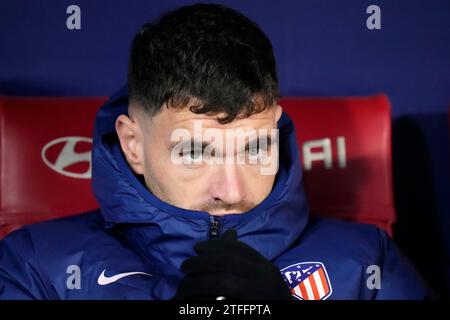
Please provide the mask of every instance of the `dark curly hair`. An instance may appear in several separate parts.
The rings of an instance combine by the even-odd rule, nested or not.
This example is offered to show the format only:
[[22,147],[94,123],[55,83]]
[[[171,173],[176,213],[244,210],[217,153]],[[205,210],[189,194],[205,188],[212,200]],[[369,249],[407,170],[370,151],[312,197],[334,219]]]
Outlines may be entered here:
[[227,115],[217,120],[223,123],[231,122],[237,117],[246,117],[272,107],[279,97],[276,67],[272,46],[270,42],[258,25],[240,13],[222,5],[201,3],[183,7],[165,14],[155,23],[145,24],[136,35],[133,41],[130,55],[128,77],[129,101],[143,107],[147,114],[154,116],[166,102],[173,108],[184,108],[194,97],[198,103],[190,106],[191,112],[214,115],[221,113]]

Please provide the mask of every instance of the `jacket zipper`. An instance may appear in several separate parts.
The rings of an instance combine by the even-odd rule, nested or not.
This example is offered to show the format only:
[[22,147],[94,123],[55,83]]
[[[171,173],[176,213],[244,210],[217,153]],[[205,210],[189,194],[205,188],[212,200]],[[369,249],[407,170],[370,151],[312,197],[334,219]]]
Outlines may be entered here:
[[209,237],[210,239],[214,239],[218,238],[219,234],[219,223],[218,219],[213,216],[211,216],[210,228],[210,232]]

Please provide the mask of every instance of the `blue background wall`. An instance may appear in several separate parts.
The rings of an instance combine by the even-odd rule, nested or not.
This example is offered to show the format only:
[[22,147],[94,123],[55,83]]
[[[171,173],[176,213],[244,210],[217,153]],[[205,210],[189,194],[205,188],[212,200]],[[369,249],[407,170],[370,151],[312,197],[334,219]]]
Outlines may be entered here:
[[[334,1],[314,0],[292,1],[273,1],[218,1],[239,10],[257,22],[272,40],[277,60],[282,95],[307,95],[318,96],[367,95],[384,92],[390,97],[393,108],[393,130],[395,189],[396,203],[399,219],[396,230],[396,240],[439,294],[448,295],[450,284],[450,188],[449,133],[447,113],[450,100],[450,0],[417,1],[347,0]],[[126,76],[128,51],[133,35],[141,24],[157,17],[165,11],[194,1],[104,1],[57,0],[51,1],[0,1],[0,94],[7,95],[95,96],[110,95],[124,83]],[[76,3],[81,9],[81,30],[67,30],[66,25],[66,7]],[[381,9],[381,30],[367,30],[366,25],[366,7],[376,3]]]

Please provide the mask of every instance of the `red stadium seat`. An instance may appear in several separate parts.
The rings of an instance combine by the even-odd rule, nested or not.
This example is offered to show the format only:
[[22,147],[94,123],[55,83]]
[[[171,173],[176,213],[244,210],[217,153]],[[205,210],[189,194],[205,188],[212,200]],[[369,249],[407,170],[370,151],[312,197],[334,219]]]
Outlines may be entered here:
[[379,95],[372,97],[331,98],[285,98],[280,101],[284,111],[290,115],[295,123],[303,167],[305,189],[312,213],[354,221],[374,224],[385,230],[392,236],[392,226],[396,217],[394,206],[391,149],[391,126],[390,105],[386,96]]
[[[92,130],[96,111],[107,98],[34,98],[0,97],[0,239],[8,233],[22,225],[83,212],[98,207],[91,189],[90,176],[90,155]],[[293,118],[296,125],[303,165],[305,188],[313,213],[355,221],[376,224],[391,234],[391,227],[395,219],[393,200],[391,162],[391,135],[389,102],[385,96],[357,98],[285,98],[280,102],[286,112]]]
[[106,98],[44,98],[0,97],[0,128],[1,132],[0,153],[0,238],[22,225],[78,213],[97,207],[91,188],[90,173],[90,160],[91,140],[95,113]]

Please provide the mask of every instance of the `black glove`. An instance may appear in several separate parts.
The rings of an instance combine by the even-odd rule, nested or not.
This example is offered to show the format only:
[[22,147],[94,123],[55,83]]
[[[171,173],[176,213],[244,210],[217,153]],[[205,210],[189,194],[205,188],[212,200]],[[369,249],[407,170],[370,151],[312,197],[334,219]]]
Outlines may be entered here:
[[181,266],[181,270],[187,275],[181,282],[173,299],[215,299],[220,296],[226,299],[255,300],[288,300],[292,298],[289,290],[283,279],[281,274],[277,267],[270,262],[258,252],[244,243],[237,240],[237,234],[235,230],[228,230],[221,238],[200,242],[193,247],[199,255],[185,260]]

